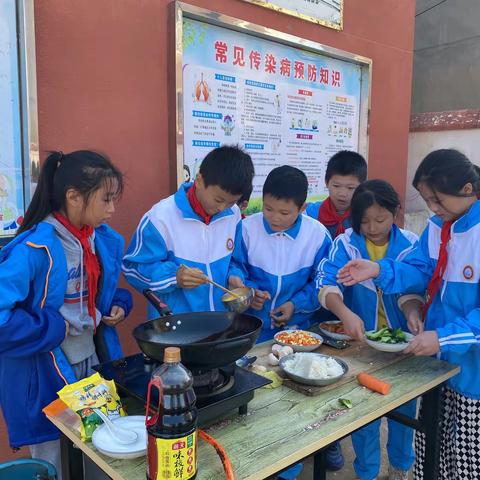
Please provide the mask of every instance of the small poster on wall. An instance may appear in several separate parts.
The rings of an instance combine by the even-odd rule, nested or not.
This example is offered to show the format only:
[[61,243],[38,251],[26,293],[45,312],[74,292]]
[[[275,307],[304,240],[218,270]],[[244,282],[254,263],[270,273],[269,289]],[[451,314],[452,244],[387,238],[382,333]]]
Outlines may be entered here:
[[287,164],[303,169],[309,179],[309,200],[324,198],[327,192],[324,182],[326,163],[335,152],[345,149],[359,151],[359,136],[366,133],[360,130],[361,67],[357,64],[311,52],[191,19],[183,19],[183,147],[185,180],[194,178],[205,155],[212,149],[225,144],[238,144],[250,154],[255,164],[255,175],[252,207],[259,202],[265,177],[276,166]]
[[343,0],[242,0],[286,14],[298,17],[304,20],[310,21],[321,25],[339,30],[343,28]]
[[3,3],[0,12],[0,245],[3,239],[13,236],[22,220],[24,212],[24,198],[22,160],[22,135],[20,87],[19,62],[17,46],[16,5],[14,0],[8,0]]

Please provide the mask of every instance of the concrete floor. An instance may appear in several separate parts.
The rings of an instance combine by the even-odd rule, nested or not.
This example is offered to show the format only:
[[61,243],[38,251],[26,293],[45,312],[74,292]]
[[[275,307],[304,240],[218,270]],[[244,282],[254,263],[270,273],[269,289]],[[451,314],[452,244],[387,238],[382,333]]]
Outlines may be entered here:
[[[326,480],[353,480],[357,478],[353,467],[353,461],[355,457],[350,438],[347,438],[342,441],[342,449],[345,460],[345,465],[342,470],[335,472],[327,472]],[[297,480],[313,480],[313,461],[310,457],[304,464],[304,468]],[[385,450],[382,450],[382,471],[379,479],[387,478],[388,460],[385,454]]]
[[[345,460],[345,465],[343,469],[337,472],[327,472],[327,480],[353,480],[357,478],[353,468],[353,461],[355,456],[350,438],[350,436],[342,441],[342,449]],[[381,433],[382,451],[382,465],[380,474],[377,480],[386,480],[388,477],[388,461],[386,449],[387,428],[385,418],[382,421]],[[313,480],[313,462],[311,458],[304,463],[304,468],[297,480]]]

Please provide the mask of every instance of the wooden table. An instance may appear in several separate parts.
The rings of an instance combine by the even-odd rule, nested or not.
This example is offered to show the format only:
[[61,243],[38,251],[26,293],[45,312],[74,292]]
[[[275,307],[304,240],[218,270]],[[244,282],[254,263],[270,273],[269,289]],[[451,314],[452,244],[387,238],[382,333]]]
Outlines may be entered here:
[[[424,477],[433,480],[437,479],[439,419],[442,412],[441,387],[444,382],[459,372],[459,368],[445,362],[430,357],[408,357],[392,354],[380,354],[367,364],[377,377],[391,384],[391,392],[385,397],[362,387],[353,378],[316,396],[308,396],[284,386],[273,389],[260,389],[255,392],[255,397],[249,404],[247,415],[240,416],[236,411],[209,427],[206,431],[218,440],[226,450],[232,462],[237,479],[257,480],[267,478],[315,453],[314,468],[315,480],[325,478],[322,449],[372,421],[386,415],[424,431],[427,439],[427,451]],[[49,418],[64,434],[64,448],[72,441],[105,472],[114,480],[145,480],[145,458],[133,460],[115,460],[100,454],[91,443],[82,443],[77,433],[60,423],[54,418]],[[213,448],[200,440],[198,451],[198,471],[197,480],[224,479],[221,463]],[[424,418],[419,422],[390,412],[405,403],[422,395],[426,406]],[[348,363],[357,364],[362,355],[373,355],[367,346],[354,345],[348,349],[340,351],[323,346],[319,352],[343,357]],[[79,468],[64,465],[64,480],[78,479]],[[262,359],[269,350],[269,344],[260,344],[250,352]],[[338,398],[349,398],[353,404],[352,410],[339,405]]]

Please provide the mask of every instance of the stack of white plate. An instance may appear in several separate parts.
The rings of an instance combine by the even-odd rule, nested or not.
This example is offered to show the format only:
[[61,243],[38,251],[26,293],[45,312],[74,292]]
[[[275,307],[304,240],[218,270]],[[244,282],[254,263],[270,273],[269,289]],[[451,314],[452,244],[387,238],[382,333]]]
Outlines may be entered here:
[[130,459],[140,457],[146,454],[147,444],[147,435],[144,416],[126,416],[118,418],[112,421],[120,427],[137,433],[137,440],[130,444],[123,444],[118,442],[110,433],[107,427],[104,425],[97,427],[92,436],[92,442],[98,451],[109,457],[123,459]]

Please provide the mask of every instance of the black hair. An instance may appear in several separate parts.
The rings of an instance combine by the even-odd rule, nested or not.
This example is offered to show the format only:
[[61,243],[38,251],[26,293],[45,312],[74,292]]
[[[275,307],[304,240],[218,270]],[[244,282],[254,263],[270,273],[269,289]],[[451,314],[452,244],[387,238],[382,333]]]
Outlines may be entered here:
[[17,234],[27,230],[44,219],[48,214],[65,208],[66,193],[70,189],[76,189],[82,196],[86,205],[93,194],[104,185],[108,187],[114,186],[114,195],[118,198],[123,192],[124,183],[122,173],[104,156],[92,151],[80,150],[65,154],[58,152],[52,152],[46,159],[42,166],[35,192]]
[[400,200],[398,195],[390,183],[379,179],[364,181],[357,187],[352,197],[351,204],[351,217],[353,230],[357,233],[360,233],[361,224],[366,210],[373,205],[376,204],[386,209],[395,216],[400,206]]
[[[462,153],[454,149],[440,149],[429,153],[422,161],[416,171],[412,184],[417,190],[420,183],[426,184],[432,191],[454,196],[472,196],[480,194],[480,169],[475,165]],[[466,183],[471,183],[473,187],[473,192],[471,195],[459,193]]]
[[325,177],[325,183],[328,183],[333,175],[348,176],[353,176],[357,178],[360,183],[365,181],[367,177],[367,164],[362,155],[353,151],[343,150],[336,153],[329,159],[326,170]]
[[253,190],[253,185],[251,185],[249,189],[245,191],[238,201],[237,202],[236,201],[237,205],[241,205],[243,202],[248,201],[249,201]]
[[184,174],[188,175],[188,179],[185,180],[188,182],[192,181],[191,180],[191,174],[190,169],[188,165],[184,164],[183,166]]
[[287,200],[292,199],[299,208],[302,207],[306,200],[308,192],[308,181],[304,172],[297,168],[288,165],[284,165],[273,169],[268,175],[263,186],[263,196],[268,194],[278,199],[283,199]]
[[244,195],[251,188],[254,175],[254,167],[250,156],[237,146],[223,146],[210,151],[202,162],[199,171],[206,187],[213,185],[217,185],[223,190],[233,195]]

